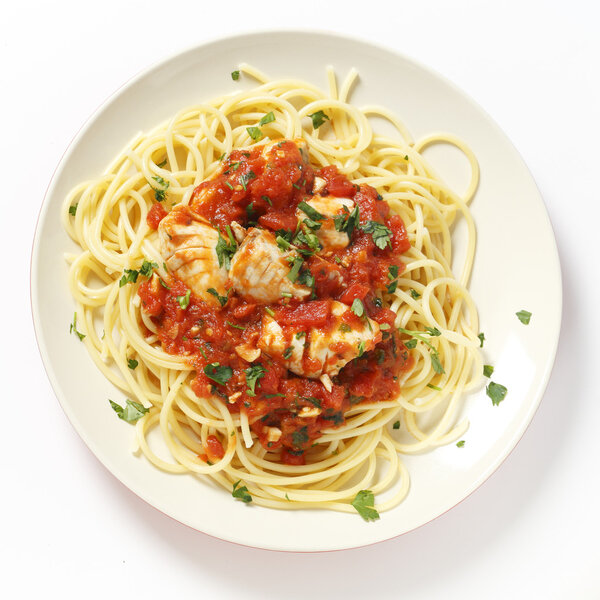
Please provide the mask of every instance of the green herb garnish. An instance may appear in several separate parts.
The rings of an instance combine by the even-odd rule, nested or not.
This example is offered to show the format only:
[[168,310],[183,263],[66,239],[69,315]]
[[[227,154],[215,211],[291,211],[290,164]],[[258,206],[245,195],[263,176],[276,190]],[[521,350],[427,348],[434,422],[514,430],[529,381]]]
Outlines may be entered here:
[[322,109],[316,112],[308,115],[311,118],[314,129],[318,129],[326,120],[330,120],[330,118],[327,114],[326,115]]
[[208,378],[214,381],[219,384],[223,385],[227,383],[232,376],[233,372],[232,368],[228,366],[221,366],[219,362],[215,362],[209,364],[204,367],[204,372]]
[[372,491],[368,490],[360,490],[351,504],[365,521],[373,521],[381,518],[378,512],[374,507],[374,495]]
[[242,481],[239,480],[233,484],[232,495],[234,498],[239,499],[245,503],[249,503],[252,502],[252,497],[248,491],[248,489],[246,486],[242,486],[238,487]]
[[244,370],[245,375],[246,379],[246,383],[248,388],[246,391],[247,395],[252,396],[256,396],[255,390],[255,386],[259,379],[263,378],[266,372],[264,367],[260,364],[256,364]]
[[516,315],[522,324],[528,325],[530,321],[532,314],[531,312],[524,310],[522,310],[518,312],[517,311]]
[[375,221],[368,221],[365,225],[361,226],[362,231],[368,234],[371,234],[373,241],[377,247],[383,250],[387,247],[391,248],[391,238],[392,232],[388,227]]
[[127,399],[125,407],[123,407],[109,399],[110,405],[117,414],[119,418],[129,423],[134,423],[147,413],[149,409],[145,408],[142,404]]

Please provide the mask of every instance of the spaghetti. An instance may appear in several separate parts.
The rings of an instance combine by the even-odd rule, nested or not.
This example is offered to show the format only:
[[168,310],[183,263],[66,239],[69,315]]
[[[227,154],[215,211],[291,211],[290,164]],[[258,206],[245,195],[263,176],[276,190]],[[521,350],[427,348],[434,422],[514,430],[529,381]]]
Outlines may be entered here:
[[[402,122],[387,109],[374,106],[358,108],[347,102],[357,74],[353,70],[338,89],[333,71],[328,69],[329,91],[327,95],[307,82],[290,79],[272,81],[251,66],[241,65],[240,72],[260,82],[254,89],[225,96],[182,110],[168,122],[134,139],[97,180],[78,185],[65,200],[62,216],[65,229],[83,252],[70,256],[69,286],[76,303],[77,326],[93,361],[113,384],[141,404],[135,430],[138,447],[151,463],[166,472],[204,474],[242,500],[279,509],[324,508],[354,513],[359,494],[381,495],[375,508],[381,512],[399,504],[409,490],[409,475],[399,456],[422,452],[458,439],[469,425],[457,419],[464,395],[479,384],[482,365],[479,349],[477,309],[467,289],[475,252],[475,228],[468,206],[478,185],[478,165],[466,144],[451,135],[434,135],[415,142]],[[162,284],[185,311],[204,302],[191,297],[162,258],[155,229],[168,212],[194,204],[199,184],[218,177],[226,160],[228,172],[237,149],[259,150],[275,140],[304,140],[308,152],[307,161],[319,173],[331,167],[359,190],[375,188],[392,215],[405,224],[410,246],[396,258],[389,278],[395,283],[379,296],[385,308],[394,312],[389,340],[401,340],[405,368],[393,372],[399,394],[346,404],[338,425],[315,431],[301,440],[302,461],[281,460],[288,450],[277,441],[272,449],[259,434],[259,416],[243,406],[234,411],[222,393],[200,393],[196,381],[203,375],[184,350],[179,355],[166,351],[164,332],[148,309],[148,288]],[[435,143],[452,143],[470,160],[471,178],[467,191],[461,196],[446,186],[422,157],[421,150]],[[467,226],[467,251],[459,278],[453,276],[451,228],[460,217]],[[164,460],[149,441],[149,433],[157,427],[172,459]],[[383,117],[395,131],[388,136],[374,131],[368,117]],[[341,379],[351,389],[352,382],[341,370]],[[229,300],[213,288],[215,298]]]

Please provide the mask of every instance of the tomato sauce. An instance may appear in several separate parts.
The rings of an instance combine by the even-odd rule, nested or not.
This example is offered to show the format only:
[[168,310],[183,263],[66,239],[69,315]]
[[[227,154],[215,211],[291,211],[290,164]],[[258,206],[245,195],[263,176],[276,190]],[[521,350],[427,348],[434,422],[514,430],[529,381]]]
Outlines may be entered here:
[[[304,263],[314,280],[311,298],[306,302],[285,298],[267,307],[247,300],[230,291],[222,307],[211,306],[188,292],[187,285],[170,275],[165,282],[155,274],[139,286],[138,292],[144,309],[156,323],[161,344],[166,352],[184,357],[197,371],[191,387],[199,397],[214,396],[220,397],[232,413],[246,412],[253,431],[265,448],[281,452],[281,461],[290,464],[304,464],[305,452],[325,429],[342,425],[345,421],[344,413],[355,404],[385,400],[398,395],[400,377],[411,365],[411,360],[393,325],[396,314],[382,306],[381,295],[405,269],[399,255],[411,248],[401,217],[390,215],[389,207],[371,186],[353,184],[332,165],[315,171],[307,161],[306,153],[293,142],[282,140],[266,159],[260,148],[234,151],[222,160],[224,166],[216,176],[200,184],[191,195],[190,207],[222,232],[234,221],[245,227],[259,226],[272,231],[297,229],[296,209],[299,202],[311,198],[315,175],[325,180],[325,188],[319,194],[348,198],[359,207],[359,218],[346,249],[331,251],[328,255],[307,257]],[[337,300],[351,306],[356,298],[363,303],[365,314],[382,326],[382,340],[374,349],[351,361],[333,378],[329,392],[320,381],[295,375],[276,359],[263,353],[255,363],[245,360],[238,351],[256,342],[260,335],[262,318],[267,310],[282,327],[326,327],[332,301]],[[223,456],[223,447],[215,436],[208,436],[205,457],[211,462]],[[161,204],[154,204],[146,218],[154,230],[167,213]],[[384,239],[378,239],[378,231],[373,232],[373,222],[383,227]],[[360,317],[350,313],[345,319],[359,321]]]

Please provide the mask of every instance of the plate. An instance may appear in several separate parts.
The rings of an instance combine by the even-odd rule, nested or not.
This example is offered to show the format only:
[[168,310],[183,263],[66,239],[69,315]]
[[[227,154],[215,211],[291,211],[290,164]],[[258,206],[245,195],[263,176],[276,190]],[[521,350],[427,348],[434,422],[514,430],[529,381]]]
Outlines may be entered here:
[[[56,171],[44,201],[36,233],[32,261],[32,299],[35,328],[42,357],[52,385],[67,416],[88,447],[121,482],[153,506],[181,522],[212,536],[249,546],[290,551],[318,551],[357,547],[398,536],[434,519],[460,502],[490,476],[520,440],[540,401],[554,361],[561,320],[561,279],[557,250],[549,218],[533,178],[514,147],[484,111],[447,80],[411,60],[376,45],[330,34],[286,31],[235,36],[198,46],[156,65],[127,83],[90,118],[71,144]],[[464,410],[471,423],[463,449],[451,444],[427,454],[405,458],[411,477],[411,491],[401,505],[385,513],[378,522],[366,523],[356,515],[319,511],[279,511],[244,505],[201,478],[165,474],[131,453],[132,429],[107,409],[107,399],[121,397],[95,366],[76,336],[68,334],[74,306],[67,287],[67,267],[62,254],[75,248],[61,226],[59,214],[63,198],[75,184],[100,174],[116,153],[138,132],[148,130],[181,108],[251,84],[231,81],[230,73],[241,62],[247,62],[273,77],[299,77],[327,89],[325,67],[332,64],[341,78],[354,66],[361,76],[351,98],[356,105],[379,104],[396,111],[416,137],[440,130],[458,135],[471,146],[481,165],[481,183],[472,207],[478,231],[478,245],[471,289],[480,311],[481,329],[486,335],[485,362],[495,365],[494,379],[509,388],[505,401],[495,408],[482,390],[466,398]],[[430,152],[430,159],[452,186],[464,185],[466,166],[455,153],[439,147]],[[523,308],[533,313],[530,325],[524,326],[514,314]],[[461,239],[459,226],[454,234],[459,252]]]

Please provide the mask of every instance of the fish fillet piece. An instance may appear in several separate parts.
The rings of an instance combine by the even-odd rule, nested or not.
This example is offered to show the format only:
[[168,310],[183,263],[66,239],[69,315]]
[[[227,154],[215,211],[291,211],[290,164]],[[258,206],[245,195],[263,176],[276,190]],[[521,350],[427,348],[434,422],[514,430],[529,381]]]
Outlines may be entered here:
[[243,242],[231,261],[231,267],[229,275],[234,290],[240,295],[265,304],[275,303],[283,297],[283,293],[290,294],[295,298],[303,299],[310,295],[311,291],[309,287],[293,283],[287,276],[290,271],[290,262],[286,259],[294,257],[294,253],[289,251],[282,252],[277,245],[274,234],[269,231],[256,228],[250,228]]
[[170,272],[187,285],[196,296],[213,306],[220,306],[217,298],[206,290],[213,288],[220,296],[226,296],[227,292],[225,286],[228,276],[227,271],[224,266],[220,267],[215,248],[219,238],[219,232],[204,219],[194,213],[188,206],[177,206],[160,223],[158,231],[161,254]]
[[[325,250],[329,249],[333,250],[338,249],[342,249],[348,246],[349,240],[347,233],[335,230],[334,217],[342,214],[346,214],[344,207],[350,212],[354,209],[354,202],[348,198],[316,195],[304,201],[326,218],[319,221],[321,227],[313,232],[317,237]],[[308,216],[299,208],[296,214],[301,223]]]
[[292,326],[283,327],[271,316],[265,315],[262,322],[261,333],[257,343],[259,348],[272,357],[281,360],[289,370],[298,375],[313,378],[321,378],[324,374],[333,377],[349,362],[363,353],[372,350],[381,339],[379,324],[366,316],[358,324],[356,318],[347,319],[352,325],[342,318],[352,309],[340,302],[334,300],[331,304],[331,313],[325,327],[312,327],[305,331],[301,328]]

